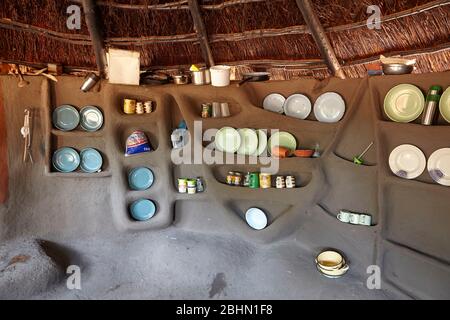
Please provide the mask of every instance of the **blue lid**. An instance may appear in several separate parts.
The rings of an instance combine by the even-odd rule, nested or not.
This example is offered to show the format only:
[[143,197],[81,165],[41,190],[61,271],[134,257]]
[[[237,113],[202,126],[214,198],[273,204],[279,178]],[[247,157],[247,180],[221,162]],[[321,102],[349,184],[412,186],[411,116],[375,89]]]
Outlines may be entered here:
[[76,128],[80,121],[80,116],[76,108],[70,105],[61,105],[53,111],[53,123],[56,128],[63,131],[70,131]]
[[58,171],[66,173],[75,171],[78,167],[80,163],[80,157],[77,151],[72,148],[65,147],[55,151],[52,158],[52,163],[54,168]]
[[133,190],[141,191],[149,189],[152,185],[154,181],[154,177],[153,173],[149,168],[143,167],[139,167],[132,170],[131,170],[128,176],[128,180],[130,188]]
[[100,171],[103,163],[103,160],[101,155],[96,149],[90,148],[84,148],[80,153],[81,158],[81,162],[80,167],[82,171],[89,173],[94,173]]
[[154,215],[156,211],[156,207],[153,201],[146,199],[141,199],[132,203],[130,207],[130,211],[131,215],[135,220],[140,221],[145,221],[151,219]]

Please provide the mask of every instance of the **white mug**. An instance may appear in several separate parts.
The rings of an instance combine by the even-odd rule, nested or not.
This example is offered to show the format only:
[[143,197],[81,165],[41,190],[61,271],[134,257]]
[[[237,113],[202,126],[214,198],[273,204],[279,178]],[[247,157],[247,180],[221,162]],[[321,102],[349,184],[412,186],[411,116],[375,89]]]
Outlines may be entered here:
[[350,217],[349,222],[351,224],[358,225],[360,222],[360,215],[355,213],[350,213]]
[[337,215],[337,219],[341,221],[341,222],[348,223],[350,222],[350,215],[352,214],[346,211],[339,211],[341,212]]
[[360,215],[359,218],[359,224],[362,225],[367,226],[371,226],[372,220],[371,222],[372,218],[370,215]]

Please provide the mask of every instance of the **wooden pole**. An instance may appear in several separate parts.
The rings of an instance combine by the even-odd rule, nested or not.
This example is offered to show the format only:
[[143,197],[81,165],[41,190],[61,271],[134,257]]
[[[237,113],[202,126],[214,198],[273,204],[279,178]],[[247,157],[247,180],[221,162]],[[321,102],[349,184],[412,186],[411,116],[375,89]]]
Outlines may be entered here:
[[82,4],[85,15],[86,22],[91,38],[96,60],[98,70],[100,78],[104,78],[106,70],[107,61],[103,35],[100,30],[99,24],[97,19],[96,4],[95,0],[82,0]]
[[197,0],[188,0],[188,4],[193,20],[194,25],[201,48],[203,58],[208,68],[215,65],[211,50],[209,44],[206,29],[202,19],[199,5]]
[[318,46],[321,53],[328,66],[334,75],[342,79],[345,79],[345,74],[340,65],[337,58],[333,48],[326,34],[324,29],[319,20],[310,1],[311,0],[295,0],[303,16],[305,21],[308,26],[315,41]]

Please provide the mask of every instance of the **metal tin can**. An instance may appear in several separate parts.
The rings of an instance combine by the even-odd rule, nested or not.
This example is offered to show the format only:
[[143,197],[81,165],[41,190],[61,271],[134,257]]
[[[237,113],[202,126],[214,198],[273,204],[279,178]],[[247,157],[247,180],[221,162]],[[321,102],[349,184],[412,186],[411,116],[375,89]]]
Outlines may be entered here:
[[136,113],[139,114],[144,114],[144,106],[142,102],[137,102],[136,105]]
[[179,178],[181,179],[178,179],[178,189],[179,193],[186,193],[187,191],[187,179],[183,178]]
[[212,104],[210,103],[203,103],[202,106],[202,112],[201,114],[202,118],[210,118],[212,115]]
[[261,173],[260,176],[260,186],[262,189],[266,189],[271,188],[272,184],[271,183],[271,175],[266,173]]
[[296,188],[296,180],[294,176],[287,176],[286,179],[286,187],[290,189]]
[[229,185],[233,185],[234,183],[234,177],[235,173],[231,171],[228,174],[226,180],[227,178],[227,184]]
[[153,101],[147,101],[145,102],[144,103],[144,109],[145,113],[152,113],[153,111]]
[[250,181],[251,177],[250,179],[251,173],[249,172],[247,172],[244,178],[243,185],[245,187],[249,187],[250,185]]
[[236,172],[234,176],[234,185],[239,186],[241,186],[242,182],[242,174],[238,172]]
[[196,189],[197,185],[197,180],[195,179],[188,179],[187,182],[187,187],[189,188],[193,188],[195,187]]
[[285,177],[283,176],[278,176],[276,179],[276,188],[278,189],[282,189],[286,188],[286,184]]
[[260,179],[258,171],[250,174],[250,183],[249,187],[252,189],[258,189],[260,186]]
[[197,192],[197,188],[195,187],[188,187],[187,189],[187,193],[193,195],[191,194],[196,194]]
[[440,94],[442,90],[442,87],[438,86],[434,86],[430,87],[426,100],[426,103],[421,122],[424,125],[432,125],[435,120],[436,120],[438,113],[437,111],[439,103],[441,97]]
[[130,99],[124,99],[123,108],[123,112],[126,114],[134,114],[136,111],[136,100]]

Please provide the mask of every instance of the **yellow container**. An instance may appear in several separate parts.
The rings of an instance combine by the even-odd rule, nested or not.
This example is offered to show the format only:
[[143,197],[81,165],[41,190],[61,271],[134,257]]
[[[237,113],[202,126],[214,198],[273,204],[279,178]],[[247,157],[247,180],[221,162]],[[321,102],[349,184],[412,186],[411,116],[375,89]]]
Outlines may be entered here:
[[260,188],[264,189],[268,189],[272,187],[271,178],[272,178],[271,174],[263,173],[261,173],[260,176]]
[[123,112],[126,114],[135,114],[136,112],[136,100],[130,99],[124,99],[123,108]]

